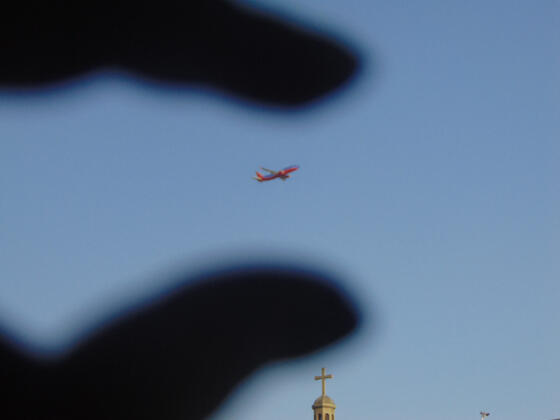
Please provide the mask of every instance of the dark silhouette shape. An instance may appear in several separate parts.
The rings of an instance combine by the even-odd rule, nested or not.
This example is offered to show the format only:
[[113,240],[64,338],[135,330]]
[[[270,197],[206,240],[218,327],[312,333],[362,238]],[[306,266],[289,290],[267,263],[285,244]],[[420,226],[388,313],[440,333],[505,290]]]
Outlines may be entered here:
[[274,105],[291,106],[306,103],[340,86],[353,75],[358,65],[357,55],[334,40],[281,21],[266,13],[234,5],[222,0],[92,0],[86,1],[64,0],[23,0],[13,3],[11,14],[4,13],[0,30],[0,85],[21,88],[33,88],[67,80],[100,68],[118,68],[152,80],[180,84],[203,84],[253,100]]
[[12,419],[71,420],[117,419],[122,420],[198,420],[210,414],[240,380],[267,362],[310,353],[346,335],[357,326],[359,318],[356,311],[342,292],[322,274],[294,268],[259,266],[220,272],[201,277],[196,281],[182,279],[176,288],[160,294],[157,298],[119,314],[98,327],[81,343],[58,357],[25,356],[6,340],[0,344],[0,362],[5,389],[2,393],[2,411]]

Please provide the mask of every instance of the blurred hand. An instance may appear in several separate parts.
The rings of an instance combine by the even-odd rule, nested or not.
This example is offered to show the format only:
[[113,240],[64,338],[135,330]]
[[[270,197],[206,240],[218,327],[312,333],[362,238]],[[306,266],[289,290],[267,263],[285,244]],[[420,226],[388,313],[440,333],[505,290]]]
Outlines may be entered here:
[[[67,353],[56,358],[25,355],[5,338],[0,340],[0,363],[3,381],[7,386],[0,399],[2,417],[14,419],[66,420],[94,420],[115,418],[121,420],[198,420],[210,414],[239,382],[257,368],[270,361],[307,354],[331,343],[352,331],[358,323],[356,312],[341,293],[320,274],[285,268],[261,267],[216,274],[194,283],[188,279],[180,279],[178,288],[110,319]],[[358,62],[355,55],[333,41],[282,22],[270,16],[234,6],[222,0],[185,0],[149,1],[145,0],[51,1],[29,0],[15,3],[12,14],[4,14],[0,30],[0,48],[3,60],[0,66],[0,87],[36,88],[71,79],[100,68],[119,68],[151,80],[182,85],[201,84],[263,103],[286,106],[304,104],[340,86],[355,72]]]
[[343,294],[324,275],[294,268],[268,267],[259,266],[226,271],[209,275],[194,282],[190,279],[180,279],[176,288],[162,293],[154,300],[128,309],[104,323],[77,346],[58,358],[26,357],[5,341],[0,347],[0,363],[5,389],[2,394],[0,412],[3,418],[53,420],[91,420],[108,419],[131,420],[197,420],[209,415],[242,379],[267,362],[307,354],[323,347],[348,334],[358,323],[357,313]]

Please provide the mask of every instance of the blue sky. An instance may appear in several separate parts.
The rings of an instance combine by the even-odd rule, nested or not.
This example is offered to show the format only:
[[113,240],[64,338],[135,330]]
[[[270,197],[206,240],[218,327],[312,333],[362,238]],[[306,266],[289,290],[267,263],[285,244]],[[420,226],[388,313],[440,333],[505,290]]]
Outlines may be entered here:
[[[0,319],[7,330],[29,344],[42,347],[60,347],[109,310],[154,290],[165,272],[187,267],[200,268],[268,253],[325,267],[345,280],[344,286],[358,297],[366,312],[366,322],[354,338],[311,358],[275,365],[256,374],[216,413],[214,419],[310,418],[313,399],[320,394],[320,384],[313,381],[323,365],[336,377],[326,385],[340,419],[477,419],[479,410],[489,410],[495,419],[551,419],[560,416],[558,385],[560,370],[559,300],[560,180],[560,1],[432,2],[268,0],[255,2],[343,37],[360,48],[366,63],[360,78],[339,96],[299,114],[263,111],[199,91],[161,91],[115,75],[99,75],[68,90],[21,97],[0,91]],[[296,163],[302,167],[289,181],[261,184],[250,179],[258,166],[281,167]]]

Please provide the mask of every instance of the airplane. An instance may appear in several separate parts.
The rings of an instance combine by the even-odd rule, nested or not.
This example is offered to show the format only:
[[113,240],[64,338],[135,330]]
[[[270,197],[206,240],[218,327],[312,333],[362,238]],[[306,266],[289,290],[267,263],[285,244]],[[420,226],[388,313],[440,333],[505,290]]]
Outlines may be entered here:
[[271,175],[263,175],[257,171],[256,173],[257,177],[252,177],[259,182],[268,181],[278,178],[282,179],[284,181],[292,176],[289,174],[299,169],[299,165],[292,165],[278,171],[267,169],[263,167],[260,167],[262,170],[267,172]]

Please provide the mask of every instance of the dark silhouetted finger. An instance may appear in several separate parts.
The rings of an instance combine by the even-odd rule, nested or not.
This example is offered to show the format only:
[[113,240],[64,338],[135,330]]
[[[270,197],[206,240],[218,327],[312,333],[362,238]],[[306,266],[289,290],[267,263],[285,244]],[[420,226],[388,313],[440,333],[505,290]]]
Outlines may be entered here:
[[27,360],[6,346],[0,349],[2,366],[8,366],[3,379],[12,386],[2,409],[15,408],[24,418],[69,420],[74,419],[96,420],[104,418],[166,420],[202,419],[213,411],[242,379],[267,362],[308,354],[344,337],[356,327],[359,319],[356,311],[343,292],[323,274],[292,268],[261,266],[240,268],[207,275],[193,283],[191,279],[182,279],[177,288],[163,292],[155,299],[121,313],[100,326],[63,358]]
[[289,106],[303,104],[339,87],[355,73],[358,63],[357,54],[327,35],[312,33],[293,23],[244,7],[238,7],[222,0],[123,0],[75,1],[67,0],[49,1],[29,0],[14,3],[12,12],[0,26],[0,49],[3,55],[0,70],[0,84],[6,86],[35,87],[72,78],[102,67],[120,68],[152,80],[184,86],[202,84],[249,99],[271,104]]

